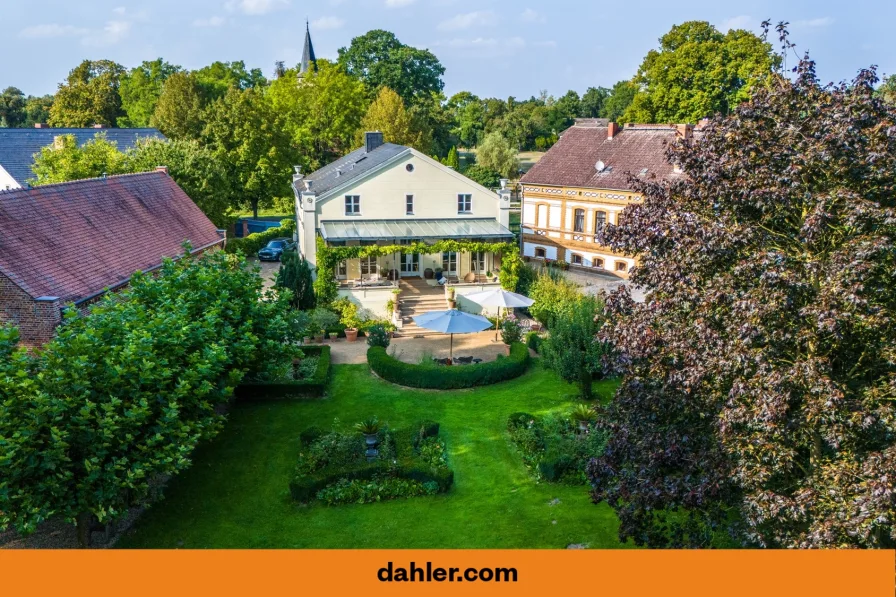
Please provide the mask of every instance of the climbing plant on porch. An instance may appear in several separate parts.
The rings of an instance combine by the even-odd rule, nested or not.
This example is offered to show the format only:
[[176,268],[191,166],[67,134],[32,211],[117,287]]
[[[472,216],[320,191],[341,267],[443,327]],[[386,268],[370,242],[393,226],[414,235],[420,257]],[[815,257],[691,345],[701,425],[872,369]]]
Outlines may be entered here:
[[318,305],[328,305],[337,298],[338,284],[335,275],[335,268],[340,262],[350,259],[388,255],[395,253],[432,254],[447,252],[486,252],[499,253],[502,258],[500,273],[501,284],[504,289],[512,291],[516,290],[521,262],[518,244],[511,242],[495,242],[446,239],[430,244],[419,242],[403,245],[377,245],[329,247],[321,236],[316,239],[318,276],[313,285]]

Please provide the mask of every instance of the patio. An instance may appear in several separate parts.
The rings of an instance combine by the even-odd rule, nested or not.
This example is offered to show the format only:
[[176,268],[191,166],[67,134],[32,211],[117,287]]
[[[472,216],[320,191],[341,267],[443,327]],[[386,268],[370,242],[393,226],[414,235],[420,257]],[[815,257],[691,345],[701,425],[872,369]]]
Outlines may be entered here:
[[[406,337],[393,339],[388,350],[395,358],[408,363],[419,364],[423,358],[447,358],[449,351],[449,338],[447,333],[419,338]],[[486,362],[496,360],[498,355],[506,355],[506,345],[499,341],[495,343],[495,331],[491,330],[473,334],[455,334],[454,339],[454,356],[474,357]],[[366,363],[367,344],[364,338],[359,338],[357,342],[350,343],[342,339],[329,343],[331,347],[332,364],[361,364]]]

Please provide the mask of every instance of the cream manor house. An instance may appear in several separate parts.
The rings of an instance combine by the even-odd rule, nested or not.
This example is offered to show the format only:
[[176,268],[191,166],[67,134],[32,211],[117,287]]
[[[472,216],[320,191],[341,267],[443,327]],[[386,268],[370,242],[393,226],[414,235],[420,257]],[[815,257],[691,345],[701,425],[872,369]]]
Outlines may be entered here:
[[[317,245],[319,237],[327,247],[429,244],[444,240],[492,242],[512,242],[515,235],[509,230],[510,192],[503,181],[501,190],[495,193],[412,148],[384,142],[382,132],[367,132],[365,146],[306,176],[297,170],[293,178],[297,224],[296,238],[300,253],[313,266],[318,266]],[[444,305],[445,285],[436,282],[440,274],[460,295],[498,285],[500,255],[492,252],[441,252],[425,253],[399,252],[348,259],[338,263],[333,273],[339,282],[339,295],[348,297],[379,316],[388,316],[385,306],[395,288],[401,287],[422,295],[442,296],[440,305]],[[458,299],[462,307],[473,307]],[[316,275],[332,275],[319,271]]]
[[595,234],[603,225],[618,225],[624,208],[641,198],[629,189],[628,173],[644,178],[672,179],[682,174],[664,159],[666,145],[682,136],[689,137],[695,132],[692,125],[629,124],[622,128],[615,123],[599,119],[579,119],[529,171],[521,180],[523,188],[523,211],[522,215],[523,255],[531,259],[549,261],[566,261],[571,269],[581,272],[610,273],[626,279],[635,262],[632,257],[616,253],[600,244]]

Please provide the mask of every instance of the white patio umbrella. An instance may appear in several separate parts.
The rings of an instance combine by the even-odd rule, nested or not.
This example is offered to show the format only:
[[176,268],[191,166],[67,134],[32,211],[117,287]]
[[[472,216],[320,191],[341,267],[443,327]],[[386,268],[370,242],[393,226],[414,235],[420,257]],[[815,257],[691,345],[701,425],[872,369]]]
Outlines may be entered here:
[[424,328],[450,334],[450,359],[453,360],[453,334],[458,333],[472,333],[482,331],[493,325],[487,318],[477,315],[469,314],[455,309],[445,311],[432,311],[413,318],[417,325]]
[[[497,287],[496,289],[465,295],[465,298],[483,306],[493,306],[506,309],[508,308],[525,307],[531,306],[535,301],[523,295],[508,291]],[[498,330],[500,326],[500,318],[497,326],[495,338],[497,342]]]

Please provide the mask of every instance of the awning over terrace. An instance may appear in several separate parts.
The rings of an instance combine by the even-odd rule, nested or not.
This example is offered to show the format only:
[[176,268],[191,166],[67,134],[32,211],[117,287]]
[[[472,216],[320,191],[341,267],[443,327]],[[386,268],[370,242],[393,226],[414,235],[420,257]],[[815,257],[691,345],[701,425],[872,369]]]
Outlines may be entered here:
[[457,239],[461,238],[494,239],[513,239],[513,233],[494,219],[472,218],[470,219],[426,219],[404,220],[341,220],[320,222],[320,232],[325,241],[343,241],[358,240],[363,241],[417,239]]

